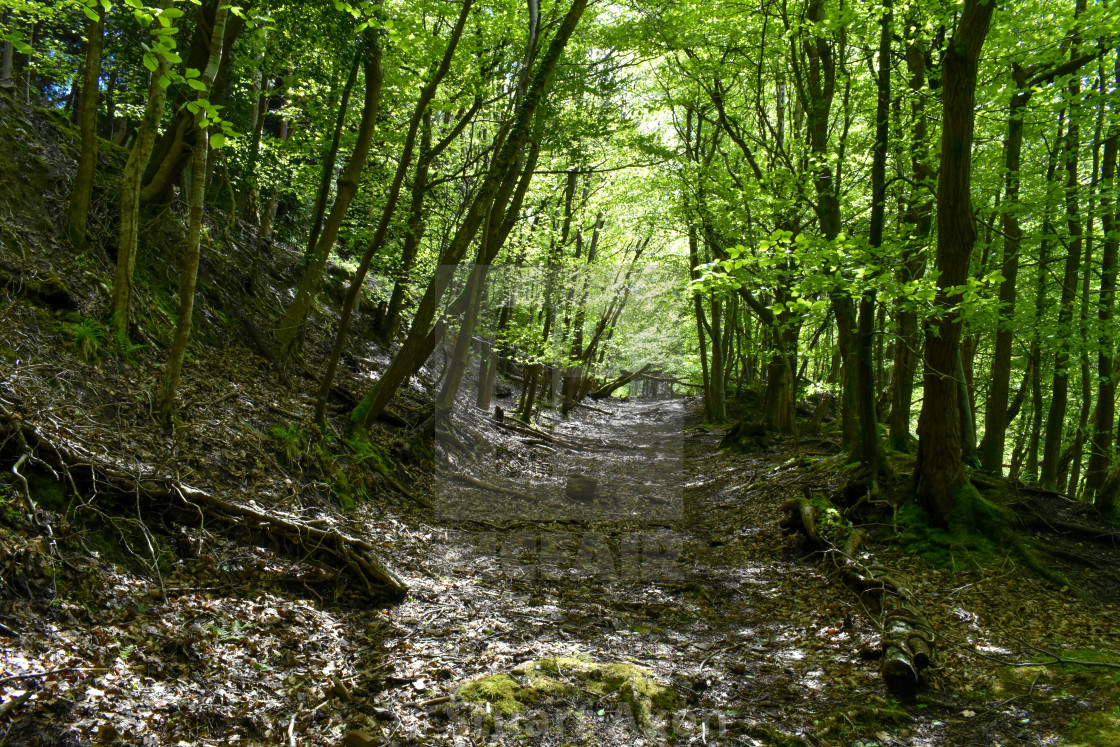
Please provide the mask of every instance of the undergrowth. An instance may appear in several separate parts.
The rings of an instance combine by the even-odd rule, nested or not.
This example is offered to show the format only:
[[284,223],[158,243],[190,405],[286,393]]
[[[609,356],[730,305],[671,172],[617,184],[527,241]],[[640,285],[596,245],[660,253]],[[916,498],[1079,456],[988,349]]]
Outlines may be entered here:
[[1039,559],[1037,550],[1013,528],[1015,517],[1009,509],[985,499],[971,483],[965,480],[957,492],[953,516],[947,528],[936,526],[925,509],[911,500],[898,509],[896,520],[898,542],[909,554],[916,555],[935,565],[955,571],[973,569],[1011,556],[1056,586],[1069,587],[1069,582],[1064,575],[1047,566]]

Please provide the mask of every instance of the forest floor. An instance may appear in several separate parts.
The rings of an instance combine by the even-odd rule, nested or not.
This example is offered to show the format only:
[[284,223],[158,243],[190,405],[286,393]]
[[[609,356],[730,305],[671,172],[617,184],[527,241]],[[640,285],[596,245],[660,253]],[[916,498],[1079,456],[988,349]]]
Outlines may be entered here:
[[[413,434],[430,410],[430,370],[401,392],[367,444],[311,440],[309,399],[316,389],[314,365],[330,350],[331,301],[315,312],[303,363],[286,372],[269,362],[261,334],[291,291],[297,251],[279,243],[267,257],[237,225],[212,224],[200,280],[198,324],[172,427],[155,419],[149,403],[174,313],[173,264],[151,255],[138,266],[135,349],[119,351],[101,324],[114,269],[109,255],[114,183],[101,182],[93,205],[94,250],[75,255],[59,236],[75,152],[72,129],[52,115],[13,109],[0,97],[0,183],[9,209],[0,225],[0,745],[444,745],[505,744],[1120,745],[1120,670],[1076,665],[1008,666],[1062,658],[1120,664],[1120,549],[1051,531],[1039,541],[1099,567],[1060,566],[1081,596],[1046,583],[998,548],[976,557],[949,552],[940,565],[902,551],[898,515],[884,515],[867,548],[911,588],[941,637],[928,688],[911,704],[887,699],[875,662],[860,657],[878,643],[877,621],[816,557],[778,530],[781,503],[804,489],[829,495],[847,474],[830,438],[783,441],[748,455],[716,449],[724,427],[703,425],[694,400],[601,400],[563,420],[547,410],[531,432],[461,405],[426,445]],[[152,491],[170,486],[197,490],[273,516],[365,540],[408,581],[410,592],[400,604],[370,597],[341,564],[322,563],[321,547],[277,536],[256,522]],[[388,362],[387,351],[367,342],[360,318],[330,415],[340,432],[352,397]],[[1044,521],[1086,522],[1065,498],[1028,492],[1003,496]],[[174,215],[149,227],[168,246],[181,241],[181,222]],[[576,474],[596,480],[593,494],[567,497],[566,477]],[[67,470],[50,464],[55,445],[78,459]],[[107,471],[133,480],[134,491],[103,478]],[[124,154],[107,147],[105,157],[117,171]],[[29,428],[45,440],[36,445],[20,441]]]

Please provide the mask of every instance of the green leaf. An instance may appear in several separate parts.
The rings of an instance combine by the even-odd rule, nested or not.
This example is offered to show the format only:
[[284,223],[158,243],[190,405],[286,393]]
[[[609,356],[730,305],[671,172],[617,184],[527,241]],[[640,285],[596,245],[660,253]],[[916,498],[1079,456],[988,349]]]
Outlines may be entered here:
[[224,146],[227,140],[225,135],[221,133],[214,133],[210,139],[210,143],[211,147],[216,149]]
[[156,71],[158,67],[158,63],[155,58],[151,53],[145,53],[143,57],[142,62],[145,68],[152,72]]

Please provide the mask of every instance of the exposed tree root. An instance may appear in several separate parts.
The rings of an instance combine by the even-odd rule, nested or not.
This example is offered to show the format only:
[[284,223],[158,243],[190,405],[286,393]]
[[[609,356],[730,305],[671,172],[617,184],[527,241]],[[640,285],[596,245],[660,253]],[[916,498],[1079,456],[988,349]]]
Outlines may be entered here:
[[228,501],[164,475],[132,475],[93,453],[49,439],[32,425],[0,403],[0,434],[6,432],[27,448],[35,461],[67,475],[73,488],[77,488],[74,479],[75,473],[95,483],[108,486],[115,492],[136,497],[163,509],[176,506],[196,512],[200,511],[209,517],[245,527],[255,534],[260,534],[298,549],[297,555],[334,570],[337,575],[352,577],[365,593],[374,598],[402,599],[407,592],[407,584],[378,557],[371,543],[335,530],[316,527],[299,520]]

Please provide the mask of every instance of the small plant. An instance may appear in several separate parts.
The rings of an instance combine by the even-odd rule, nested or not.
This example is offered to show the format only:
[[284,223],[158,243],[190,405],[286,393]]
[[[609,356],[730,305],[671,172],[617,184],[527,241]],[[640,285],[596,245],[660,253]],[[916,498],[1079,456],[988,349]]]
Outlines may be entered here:
[[291,424],[273,426],[270,430],[270,434],[280,445],[287,459],[289,466],[294,465],[304,451],[308,442],[308,438],[297,425]]
[[95,320],[91,318],[85,318],[78,322],[70,322],[64,323],[64,328],[70,335],[82,358],[87,362],[91,363],[97,360],[107,338],[106,330]]
[[120,357],[131,363],[136,363],[136,354],[147,346],[143,344],[136,344],[131,341],[126,333],[118,332],[113,335],[113,340]]

